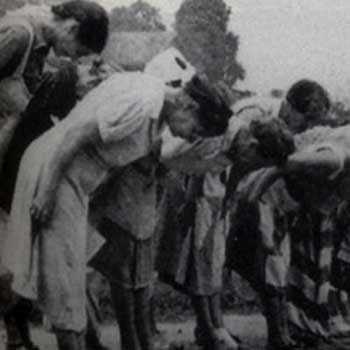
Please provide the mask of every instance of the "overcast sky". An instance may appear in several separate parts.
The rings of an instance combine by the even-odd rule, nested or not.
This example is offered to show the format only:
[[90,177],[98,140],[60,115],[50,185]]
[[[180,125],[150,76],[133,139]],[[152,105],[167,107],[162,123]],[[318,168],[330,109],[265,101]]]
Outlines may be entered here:
[[[226,0],[227,5],[231,6],[232,10],[230,28],[240,36],[240,43],[239,58],[247,72],[247,77],[239,86],[263,93],[268,91],[272,88],[286,88],[297,79],[305,77],[316,79],[327,86],[333,95],[342,99],[346,98],[350,103],[350,0]],[[167,25],[172,23],[174,14],[181,4],[182,0],[145,0],[159,8]],[[109,9],[115,6],[129,5],[136,0],[98,0]]]

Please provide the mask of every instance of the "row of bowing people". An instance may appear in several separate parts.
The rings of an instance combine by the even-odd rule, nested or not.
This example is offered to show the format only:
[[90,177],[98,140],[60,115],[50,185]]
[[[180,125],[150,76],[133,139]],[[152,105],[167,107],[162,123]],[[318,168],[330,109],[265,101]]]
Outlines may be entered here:
[[[7,313],[15,317],[32,301],[41,309],[56,336],[59,349],[85,349],[85,331],[88,324],[86,294],[86,269],[88,264],[101,272],[109,280],[121,337],[122,350],[154,349],[153,334],[149,321],[151,292],[156,269],[160,279],[189,295],[196,315],[195,335],[197,343],[207,349],[230,349],[239,347],[239,339],[225,328],[220,303],[223,266],[241,273],[260,294],[268,327],[268,346],[278,349],[322,340],[341,342],[348,332],[348,261],[347,214],[348,126],[338,126],[330,112],[331,105],[327,92],[315,81],[303,80],[293,85],[277,108],[267,107],[258,101],[249,101],[244,105],[231,106],[224,87],[211,85],[202,77],[193,74],[187,81],[160,78],[146,72],[105,74],[102,66],[97,70],[74,70],[74,90],[84,80],[85,87],[79,103],[68,106],[61,116],[66,118],[51,127],[50,123],[23,143],[29,123],[37,123],[31,118],[44,106],[41,93],[31,100],[13,138],[8,154],[4,158],[12,172],[4,181],[12,181],[13,191],[5,193],[9,215],[1,261],[11,277],[1,291]],[[90,235],[98,235],[99,245],[88,251]],[[42,112],[50,118],[56,111]],[[42,94],[49,92],[44,84]]]

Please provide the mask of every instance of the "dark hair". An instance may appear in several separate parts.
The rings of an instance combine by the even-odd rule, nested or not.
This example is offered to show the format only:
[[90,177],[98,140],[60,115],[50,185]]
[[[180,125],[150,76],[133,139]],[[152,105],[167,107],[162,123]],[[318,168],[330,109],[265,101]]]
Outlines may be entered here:
[[72,0],[61,4],[57,5],[51,7],[53,13],[62,19],[74,18],[80,24],[77,36],[78,41],[96,53],[100,53],[105,47],[108,37],[109,18],[107,13],[102,6],[94,2],[86,0]]
[[302,79],[293,84],[289,89],[286,98],[290,105],[296,110],[301,113],[305,113],[309,111],[311,101],[313,97],[317,96],[319,101],[323,103],[323,107],[328,111],[331,106],[331,102],[328,93],[320,84],[315,81],[310,80],[306,79]]
[[233,113],[223,95],[221,90],[217,87],[215,87],[209,83],[207,79],[203,76],[195,75],[185,86],[184,91],[199,104],[199,122],[207,132],[206,136],[217,136],[222,134],[227,130],[228,122]]
[[281,120],[276,118],[271,120],[267,122],[257,120],[252,122],[250,126],[250,130],[253,136],[257,139],[259,143],[258,148],[259,153],[265,158],[271,159],[275,163],[278,165],[282,165],[286,161],[288,156],[295,151],[294,139],[286,124]]

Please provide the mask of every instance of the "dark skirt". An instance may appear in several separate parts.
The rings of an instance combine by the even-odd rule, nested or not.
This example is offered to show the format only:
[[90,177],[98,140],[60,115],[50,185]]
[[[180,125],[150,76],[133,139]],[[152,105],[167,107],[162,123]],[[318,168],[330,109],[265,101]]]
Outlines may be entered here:
[[155,243],[153,237],[143,240],[137,240],[128,232],[115,223],[108,219],[104,218],[98,226],[98,230],[107,240],[100,249],[89,261],[89,265],[97,270],[101,273],[108,279],[110,283],[118,284],[129,289],[136,289],[148,287],[153,283],[154,277],[154,247]]
[[[161,281],[171,285],[176,289],[186,294],[193,295],[209,296],[219,292],[222,287],[222,279],[223,257],[225,241],[225,235],[222,231],[223,227],[223,222],[207,207],[203,208],[200,204],[198,200],[188,201],[186,203],[181,186],[173,186],[169,187],[167,202],[167,208],[159,248],[156,267]],[[212,216],[210,227],[203,226],[197,224],[204,219],[200,216]],[[200,229],[204,229],[204,235],[203,240],[199,245],[198,240],[198,234],[201,234]]]

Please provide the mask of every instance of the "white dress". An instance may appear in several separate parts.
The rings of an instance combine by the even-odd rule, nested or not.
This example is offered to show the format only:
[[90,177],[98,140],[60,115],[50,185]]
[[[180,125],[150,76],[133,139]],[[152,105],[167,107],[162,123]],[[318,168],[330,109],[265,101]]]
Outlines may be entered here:
[[[65,120],[35,141],[27,150],[22,160],[17,181],[10,217],[8,236],[4,244],[3,263],[14,275],[13,289],[20,295],[37,301],[50,322],[55,328],[77,331],[83,330],[86,324],[85,303],[86,250],[87,232],[87,215],[89,196],[98,186],[112,168],[124,166],[148,154],[152,147],[154,140],[150,130],[158,130],[158,118],[163,104],[164,96],[163,85],[161,81],[140,73],[114,75],[90,93],[70,114]],[[70,163],[58,186],[54,212],[49,225],[37,233],[31,224],[30,211],[32,201],[45,175],[46,167],[49,163],[66,130],[79,123],[86,118],[96,119],[100,133],[100,140],[81,149]]]

